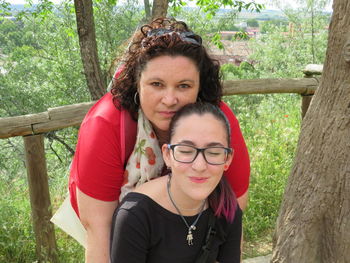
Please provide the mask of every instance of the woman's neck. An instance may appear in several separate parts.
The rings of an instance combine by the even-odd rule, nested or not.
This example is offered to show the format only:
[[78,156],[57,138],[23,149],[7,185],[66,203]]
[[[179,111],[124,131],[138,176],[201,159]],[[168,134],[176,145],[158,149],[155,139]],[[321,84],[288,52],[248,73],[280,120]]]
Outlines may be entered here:
[[[170,189],[169,187],[170,196],[168,196],[168,200],[171,205],[173,205],[171,199],[171,197],[173,201],[183,216],[192,216],[197,214],[200,213],[203,208],[203,203],[207,201],[205,200],[196,200],[192,199],[189,197],[179,189],[179,187],[175,185],[170,182]],[[204,207],[205,209],[207,205],[205,203]],[[176,207],[175,209],[175,210],[177,214]]]
[[158,140],[160,148],[163,144],[164,144],[168,142],[169,138],[169,134],[168,134],[169,132],[168,131],[164,131],[156,128],[153,128]]

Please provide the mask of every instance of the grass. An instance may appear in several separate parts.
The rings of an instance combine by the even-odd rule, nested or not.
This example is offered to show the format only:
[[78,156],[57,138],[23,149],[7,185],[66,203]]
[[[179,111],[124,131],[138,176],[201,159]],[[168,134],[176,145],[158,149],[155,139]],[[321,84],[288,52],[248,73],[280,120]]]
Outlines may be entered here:
[[[18,151],[9,151],[7,147],[7,152],[1,151],[0,157],[7,163],[0,163],[0,194],[2,197],[0,201],[0,262],[14,263],[16,262],[27,263],[37,262],[35,251],[35,237],[32,226],[31,209],[30,205],[28,185],[25,167],[22,159],[24,155]],[[51,202],[54,212],[63,201],[67,193],[68,174],[67,173],[70,160],[69,155],[61,154],[63,162],[58,161],[58,160],[49,149],[50,142],[46,142],[46,155],[47,161]],[[84,251],[80,245],[60,230],[56,228],[56,235],[57,245],[59,252],[59,258],[61,262],[84,262]],[[17,149],[23,149],[22,138],[15,138],[8,142],[0,140],[0,149],[5,149],[7,144],[11,144]],[[59,145],[52,145],[58,152],[62,151]],[[5,165],[10,163],[12,165]]]
[[236,96],[227,98],[226,100],[236,113],[250,153],[251,165],[251,173],[249,193],[249,204],[244,214],[244,241],[243,258],[249,258],[270,253],[272,249],[272,236],[287,179],[291,168],[299,134],[301,120],[300,103],[301,99],[298,95],[284,94],[277,95],[262,95]]
[[[250,197],[249,205],[244,214],[244,240],[243,257],[248,258],[267,254],[271,252],[272,244],[272,236],[286,182],[292,163],[300,128],[300,98],[296,95],[280,94],[278,95],[255,95],[226,97],[225,101],[232,107],[238,118],[250,153],[251,162]],[[25,169],[23,165],[23,155],[20,151],[12,152],[8,150],[7,144],[15,145],[19,149],[23,149],[22,141],[20,137],[8,143],[4,140],[0,141],[0,149],[7,147],[5,152],[0,150],[0,157],[4,160],[0,162],[0,193],[2,197],[0,201],[1,212],[0,217],[0,262],[36,262],[35,251],[35,239],[32,226],[28,188]],[[70,156],[56,145],[51,145],[61,156],[62,162],[60,162],[47,145],[47,156],[51,201],[54,211],[66,197],[68,177],[67,173],[70,160]],[[56,238],[61,262],[83,262],[84,251],[74,240],[58,229],[56,229]]]

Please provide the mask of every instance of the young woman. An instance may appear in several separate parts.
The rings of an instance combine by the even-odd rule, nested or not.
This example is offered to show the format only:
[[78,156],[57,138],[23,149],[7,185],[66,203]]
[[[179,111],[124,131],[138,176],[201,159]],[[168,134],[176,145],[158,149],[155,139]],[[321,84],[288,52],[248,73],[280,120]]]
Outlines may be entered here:
[[[208,103],[195,103],[186,106],[176,113],[170,125],[170,144],[164,144],[162,148],[163,158],[170,171],[168,175],[157,178],[136,188],[134,192],[128,193],[114,213],[111,236],[111,263],[118,263],[178,263],[211,262],[229,263],[240,262],[240,250],[242,213],[237,203],[231,188],[223,174],[229,167],[233,157],[233,153],[230,142],[230,129],[229,124],[225,116],[218,107]],[[212,234],[209,242],[205,239]],[[204,250],[209,251],[206,256]]]
[[198,100],[219,106],[230,122],[232,142],[230,146],[235,152],[232,163],[224,173],[238,199],[241,208],[246,207],[250,172],[248,152],[237,121],[230,108],[221,101],[222,91],[219,74],[219,63],[210,58],[201,42],[201,38],[189,30],[183,22],[171,21],[167,19],[158,19],[142,27],[139,33],[135,35],[132,43],[123,61],[123,65],[112,85],[112,90],[99,100],[89,111],[81,124],[76,152],[71,167],[69,185],[71,203],[87,233],[86,262],[108,262],[109,254],[109,238],[112,215],[121,197],[138,185],[166,173],[160,147],[168,138],[169,124],[173,115],[183,106]]

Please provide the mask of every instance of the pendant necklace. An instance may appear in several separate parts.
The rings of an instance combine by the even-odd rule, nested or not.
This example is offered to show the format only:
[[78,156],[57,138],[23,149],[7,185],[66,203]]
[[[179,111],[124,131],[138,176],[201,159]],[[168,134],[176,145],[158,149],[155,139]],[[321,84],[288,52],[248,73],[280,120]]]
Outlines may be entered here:
[[191,245],[193,245],[193,236],[192,231],[196,230],[196,225],[199,219],[203,212],[205,206],[206,200],[204,200],[202,206],[201,204],[200,212],[194,222],[190,225],[189,225],[184,217],[181,213],[179,209],[175,203],[172,197],[170,192],[170,188],[171,182],[170,183],[171,175],[169,175],[167,183],[167,191],[171,202],[180,216],[187,227],[188,229],[188,231],[186,239],[188,243],[189,247]]

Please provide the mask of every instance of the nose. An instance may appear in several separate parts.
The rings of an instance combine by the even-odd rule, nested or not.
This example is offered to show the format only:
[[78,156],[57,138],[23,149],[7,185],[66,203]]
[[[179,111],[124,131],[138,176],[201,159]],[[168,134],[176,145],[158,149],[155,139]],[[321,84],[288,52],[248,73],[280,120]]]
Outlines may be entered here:
[[163,95],[162,99],[162,103],[167,106],[169,107],[177,104],[178,102],[178,98],[176,93],[173,89],[169,88],[170,89],[166,89]]
[[204,152],[202,151],[201,153],[200,151],[196,158],[192,163],[192,168],[197,171],[204,171],[207,167],[207,163],[204,157]]

